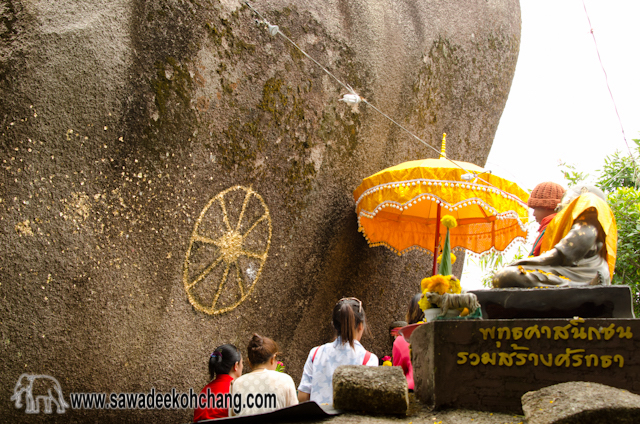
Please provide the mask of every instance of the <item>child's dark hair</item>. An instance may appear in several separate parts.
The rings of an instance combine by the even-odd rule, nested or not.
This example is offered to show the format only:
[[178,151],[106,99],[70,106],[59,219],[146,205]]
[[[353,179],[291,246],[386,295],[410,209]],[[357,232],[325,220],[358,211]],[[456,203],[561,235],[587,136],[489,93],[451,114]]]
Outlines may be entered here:
[[353,349],[354,347],[354,343],[357,329],[361,322],[366,328],[366,319],[364,310],[361,301],[355,298],[342,298],[335,306],[333,310],[332,319],[333,325],[343,344],[348,342]]
[[232,344],[225,344],[216,348],[209,358],[209,371],[211,379],[213,379],[217,376],[223,374],[229,374],[236,363],[242,360],[241,354],[237,347]]
[[264,337],[254,333],[252,338],[247,348],[248,352],[248,359],[252,368],[258,365],[265,363],[273,356],[278,353],[278,346],[276,342],[268,337]]
[[422,296],[423,295],[420,293],[415,294],[410,301],[408,309],[406,316],[406,320],[408,324],[414,324],[420,321],[424,318],[424,313],[420,307],[419,302]]

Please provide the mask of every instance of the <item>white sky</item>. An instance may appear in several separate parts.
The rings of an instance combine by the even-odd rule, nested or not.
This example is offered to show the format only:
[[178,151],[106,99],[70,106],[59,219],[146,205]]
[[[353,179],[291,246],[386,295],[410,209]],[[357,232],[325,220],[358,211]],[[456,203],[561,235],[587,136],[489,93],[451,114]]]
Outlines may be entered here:
[[[518,183],[522,188],[532,190],[538,182],[553,181],[567,187],[558,166],[559,159],[574,165],[580,170],[595,175],[595,170],[602,167],[604,158],[617,150],[629,154],[597,54],[582,0],[520,0],[522,21],[521,46],[515,74],[507,103],[499,124],[496,136],[485,167],[500,176]],[[640,32],[637,25],[640,20],[640,0],[584,0],[610,87],[613,94],[629,145],[633,148],[636,144],[631,140],[640,138]],[[467,263],[461,283],[465,289],[481,288],[477,266]]]
[[[601,167],[606,156],[618,150],[628,152],[598,58],[582,0],[521,0],[522,31],[519,57],[511,89],[486,166],[502,177],[513,180],[526,189],[532,190],[538,182],[550,180],[566,186],[557,164],[561,160],[574,164],[581,170],[592,173]],[[631,139],[640,137],[640,32],[637,25],[640,20],[640,0],[585,0],[600,53],[630,146],[635,146]]]

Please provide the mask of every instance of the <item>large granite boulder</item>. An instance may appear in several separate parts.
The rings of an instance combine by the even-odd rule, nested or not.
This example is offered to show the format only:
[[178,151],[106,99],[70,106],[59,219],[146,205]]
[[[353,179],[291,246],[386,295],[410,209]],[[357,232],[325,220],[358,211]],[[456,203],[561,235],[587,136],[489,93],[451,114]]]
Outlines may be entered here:
[[562,383],[546,387],[542,389],[525,393],[522,397],[522,407],[528,424],[591,424],[608,423],[631,424],[640,422],[640,396],[621,389],[590,382],[575,381]]
[[[64,0],[3,0],[0,4],[0,101],[2,172],[0,179],[1,271],[3,371],[0,394],[8,400],[21,373],[50,375],[58,379],[64,392],[138,392],[199,389],[207,382],[206,362],[213,347],[229,341],[244,349],[253,331],[278,340],[287,369],[298,382],[309,348],[331,339],[330,310],[340,297],[355,295],[364,301],[372,334],[362,344],[380,356],[390,352],[387,324],[401,318],[422,277],[429,274],[431,258],[416,252],[400,259],[383,248],[370,249],[358,231],[351,192],[363,177],[399,162],[436,155],[365,105],[352,107],[337,100],[347,91],[281,37],[270,37],[243,3],[233,0]],[[360,0],[334,2],[272,0],[255,4],[268,20],[360,94],[437,148],[443,131],[448,133],[448,156],[483,165],[507,97],[519,50],[520,12],[518,0],[427,2]],[[189,419],[191,411],[68,411],[76,422],[108,418],[173,422]],[[13,420],[26,420],[24,413],[5,401],[0,414]]]

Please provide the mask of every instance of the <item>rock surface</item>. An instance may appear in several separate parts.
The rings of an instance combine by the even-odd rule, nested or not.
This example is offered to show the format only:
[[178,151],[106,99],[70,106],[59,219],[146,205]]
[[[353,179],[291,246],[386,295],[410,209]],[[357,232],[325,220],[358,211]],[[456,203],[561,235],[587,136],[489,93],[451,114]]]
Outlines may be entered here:
[[[423,423],[430,424],[434,423],[447,424],[524,424],[524,416],[520,415],[491,412],[487,412],[464,409],[449,409],[441,411],[433,411],[421,403],[416,400],[413,393],[409,393],[409,407],[406,416],[400,415],[364,415],[351,412],[347,412],[327,419],[310,422],[315,422],[329,424],[353,424],[366,422],[368,424],[392,424]],[[303,421],[309,423],[309,421]]]
[[337,368],[333,377],[333,385],[334,407],[339,410],[354,411],[370,414],[389,414],[402,415],[406,414],[409,403],[407,382],[401,367],[393,367],[387,366],[373,367],[361,365],[345,365]]
[[535,391],[526,393],[522,397],[522,406],[528,424],[597,424],[601,423],[614,424],[630,424],[640,422],[640,396],[627,391],[596,383],[580,382],[568,382],[551,386]]
[[430,424],[434,423],[447,424],[524,424],[524,416],[520,415],[491,412],[487,412],[464,409],[449,409],[441,411],[433,411],[421,403],[417,401],[413,393],[409,393],[409,407],[406,416],[400,415],[363,415],[352,412],[348,412],[320,421],[315,421],[327,424],[353,424],[366,422],[368,424],[392,424],[423,423]]
[[[21,373],[52,375],[59,380],[65,397],[71,392],[139,392],[199,389],[207,383],[207,359],[215,346],[231,341],[244,350],[253,331],[278,340],[287,369],[298,382],[309,349],[331,339],[330,310],[342,296],[358,296],[365,306],[372,335],[362,343],[380,357],[391,351],[387,324],[403,317],[409,300],[429,271],[431,259],[417,252],[399,258],[383,248],[369,249],[357,229],[352,192],[363,177],[405,160],[437,156],[362,104],[353,108],[337,100],[347,92],[281,37],[270,37],[244,3],[234,0],[1,0],[0,9],[0,102],[2,169],[0,176],[1,309],[3,367],[0,396],[8,400]],[[368,100],[438,148],[442,132],[448,132],[448,157],[484,165],[510,87],[520,42],[520,13],[518,0],[439,2],[271,0],[255,4],[266,18]],[[67,411],[70,422],[108,420],[172,422],[189,420],[191,410]],[[15,422],[31,418],[6,401],[0,415]]]

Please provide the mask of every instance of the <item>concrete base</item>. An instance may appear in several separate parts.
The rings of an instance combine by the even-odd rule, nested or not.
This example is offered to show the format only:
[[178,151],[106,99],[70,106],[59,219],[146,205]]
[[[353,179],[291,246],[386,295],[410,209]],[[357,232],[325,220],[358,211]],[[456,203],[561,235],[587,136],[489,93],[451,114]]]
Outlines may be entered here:
[[612,286],[595,286],[575,288],[567,287],[526,289],[520,288],[477,290],[472,291],[477,297],[482,307],[484,319],[544,318],[570,318],[577,316],[584,318],[634,318],[631,289],[627,286],[616,285]]
[[521,396],[526,392],[563,382],[574,381],[590,381],[624,389],[640,395],[640,331],[640,319],[588,319],[584,320],[554,319],[526,320],[513,320],[436,321],[419,326],[411,336],[412,360],[414,371],[415,392],[418,399],[432,408],[464,408],[488,411],[522,413]]

